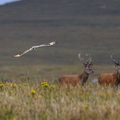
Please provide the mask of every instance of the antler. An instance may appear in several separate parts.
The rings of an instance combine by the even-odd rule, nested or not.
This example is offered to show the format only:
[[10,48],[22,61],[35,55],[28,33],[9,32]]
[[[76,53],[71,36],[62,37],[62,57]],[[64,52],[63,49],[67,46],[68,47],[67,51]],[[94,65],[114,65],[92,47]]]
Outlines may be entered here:
[[82,59],[80,52],[78,55],[78,57],[81,63],[82,61],[83,65],[85,61],[83,57]]
[[79,52],[78,57],[82,63],[86,65],[87,64],[92,64],[92,58],[87,54],[84,56],[88,59],[86,60],[85,58],[81,58],[81,54]]
[[92,59],[90,55],[86,54],[87,60],[87,64],[92,64]]
[[119,57],[117,61],[114,57],[113,59],[113,55],[112,55],[110,56],[112,60],[115,65],[120,65]]

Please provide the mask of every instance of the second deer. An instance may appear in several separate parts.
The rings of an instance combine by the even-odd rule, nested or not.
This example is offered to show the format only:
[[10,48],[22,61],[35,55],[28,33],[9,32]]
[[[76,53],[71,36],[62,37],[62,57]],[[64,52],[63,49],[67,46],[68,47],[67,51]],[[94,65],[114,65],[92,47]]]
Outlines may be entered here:
[[115,66],[116,70],[114,72],[110,73],[103,73],[99,75],[98,80],[99,84],[104,85],[115,85],[116,86],[120,84],[120,59],[119,58],[117,59],[113,58],[112,54],[111,57],[111,58]]

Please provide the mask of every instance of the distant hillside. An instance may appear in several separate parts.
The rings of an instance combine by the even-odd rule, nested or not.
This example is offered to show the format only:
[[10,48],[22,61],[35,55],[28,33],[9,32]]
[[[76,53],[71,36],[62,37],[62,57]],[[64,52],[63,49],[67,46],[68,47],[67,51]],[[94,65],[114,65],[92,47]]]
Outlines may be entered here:
[[[120,29],[120,0],[92,0],[90,3],[89,0],[23,0],[23,1],[5,5],[6,6],[0,6],[0,65],[7,65],[30,64],[76,64],[80,62],[77,58],[77,52],[86,53],[90,53],[93,57],[96,64],[101,64],[111,63],[109,58],[110,54],[120,55],[120,46],[119,48],[120,42],[120,37],[119,33]],[[55,47],[49,48],[44,48],[34,51],[19,59],[12,58],[13,55],[19,52],[21,52],[33,45],[44,43],[47,43],[56,39],[57,43]]]
[[[118,0],[91,0],[93,1],[87,0],[23,0],[20,2],[16,2],[11,4],[5,5],[7,6],[0,7],[0,16],[1,14],[3,18],[7,18],[8,17],[9,19],[13,19],[13,17],[16,19],[41,19],[41,17],[51,17],[51,18],[60,16],[63,17],[70,17],[74,16],[77,17],[83,15],[120,15],[120,1]],[[9,14],[4,15],[7,11]]]

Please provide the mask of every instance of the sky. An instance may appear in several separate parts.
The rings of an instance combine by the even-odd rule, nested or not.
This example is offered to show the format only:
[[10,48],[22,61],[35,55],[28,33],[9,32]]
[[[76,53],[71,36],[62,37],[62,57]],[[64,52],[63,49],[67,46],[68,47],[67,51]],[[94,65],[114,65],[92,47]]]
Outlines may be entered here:
[[17,1],[21,1],[19,0],[0,0],[0,5],[4,5],[10,3]]

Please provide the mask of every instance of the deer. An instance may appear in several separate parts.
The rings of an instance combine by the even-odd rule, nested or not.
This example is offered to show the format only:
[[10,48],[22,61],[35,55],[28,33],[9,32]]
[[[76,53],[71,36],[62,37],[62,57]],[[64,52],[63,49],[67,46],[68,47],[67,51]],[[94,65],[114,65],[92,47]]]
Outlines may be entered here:
[[81,58],[81,54],[79,52],[78,57],[81,62],[82,62],[84,69],[82,73],[80,74],[72,74],[62,75],[59,79],[60,86],[61,85],[70,85],[72,86],[81,85],[79,84],[83,85],[87,82],[89,75],[94,72],[92,66],[93,66],[92,59],[89,55],[86,55],[86,60],[85,58]]
[[101,85],[107,85],[118,86],[120,83],[120,59],[119,58],[115,59],[111,54],[110,58],[111,56],[111,59],[115,66],[116,70],[114,72],[108,73],[101,73],[98,78],[98,83]]

